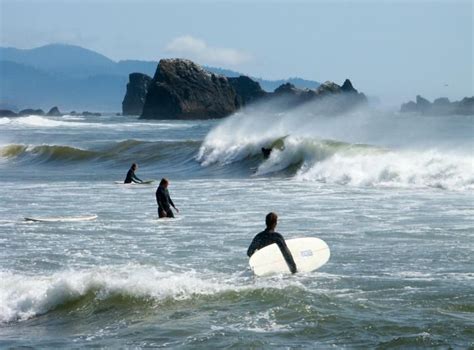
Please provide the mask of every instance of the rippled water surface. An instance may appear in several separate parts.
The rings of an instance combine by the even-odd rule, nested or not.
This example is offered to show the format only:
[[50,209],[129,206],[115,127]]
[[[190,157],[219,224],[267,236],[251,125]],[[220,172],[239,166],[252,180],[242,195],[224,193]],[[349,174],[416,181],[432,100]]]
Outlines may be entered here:
[[[432,131],[423,129],[419,136],[430,142],[412,142],[413,134],[404,142],[381,142],[379,133],[344,136],[339,129],[331,133],[331,125],[321,120],[321,131],[296,130],[281,120],[276,131],[246,129],[245,115],[242,120],[191,122],[145,122],[130,118],[49,118],[33,116],[14,119],[0,118],[0,176],[2,180],[0,215],[0,347],[80,348],[85,347],[168,347],[200,349],[227,347],[355,348],[430,347],[468,348],[474,346],[474,248],[473,169],[471,119],[457,119],[439,133],[439,119],[430,122]],[[255,278],[249,269],[246,251],[253,236],[263,229],[264,216],[271,210],[279,214],[278,230],[287,238],[314,236],[325,240],[331,249],[331,260],[315,273]],[[123,185],[113,183],[123,178],[132,161],[139,162],[138,176],[145,179],[170,178],[170,192],[180,212],[176,220],[156,220],[155,185]],[[99,218],[88,222],[33,223],[22,220],[27,216],[72,216],[94,214]],[[267,161],[260,156],[259,149],[283,137],[285,147],[274,151]]]

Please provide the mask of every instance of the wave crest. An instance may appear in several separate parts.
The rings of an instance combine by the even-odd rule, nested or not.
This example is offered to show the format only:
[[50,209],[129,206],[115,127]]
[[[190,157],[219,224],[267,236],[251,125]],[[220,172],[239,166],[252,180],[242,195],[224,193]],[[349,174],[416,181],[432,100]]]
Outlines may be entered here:
[[405,151],[394,152],[393,151],[375,154],[354,154],[338,153],[327,159],[312,164],[300,170],[295,179],[356,186],[423,188],[429,187],[452,190],[474,190],[474,174],[472,156],[449,155],[432,150],[419,152]]
[[13,144],[0,147],[0,157],[8,159],[19,159],[26,163],[38,163],[59,162],[63,163],[85,161],[109,161],[130,163],[135,161],[144,162],[151,162],[163,159],[181,159],[183,157],[187,159],[192,159],[200,143],[199,141],[168,141],[150,142],[135,140],[126,140],[121,142],[114,142],[108,145],[91,149],[83,149],[76,147],[64,145],[31,145]]
[[[204,167],[214,164],[227,165],[233,163],[242,163],[242,166],[249,166],[245,161],[250,158],[259,160],[254,175],[260,176],[272,174],[282,174],[291,176],[298,180],[311,181],[356,186],[389,187],[413,187],[417,188],[430,187],[452,190],[474,190],[474,160],[472,155],[431,149],[425,150],[394,150],[363,144],[355,144],[331,140],[324,140],[308,136],[296,136],[275,133],[273,137],[266,135],[250,134],[239,137],[239,132],[230,137],[227,133],[229,129],[218,127],[210,133],[201,147],[197,158]],[[260,148],[274,146],[268,159],[264,159]]]
[[121,304],[131,299],[144,302],[163,303],[169,301],[180,301],[202,296],[211,296],[270,287],[275,290],[285,289],[289,286],[303,286],[297,281],[261,281],[256,284],[244,280],[238,281],[229,281],[229,276],[207,275],[203,273],[198,274],[194,271],[182,272],[161,271],[155,267],[136,265],[98,267],[87,270],[58,272],[51,275],[29,276],[7,272],[0,272],[0,279],[2,283],[0,287],[0,323],[26,320],[61,308],[78,307],[77,303],[89,305],[114,300]]

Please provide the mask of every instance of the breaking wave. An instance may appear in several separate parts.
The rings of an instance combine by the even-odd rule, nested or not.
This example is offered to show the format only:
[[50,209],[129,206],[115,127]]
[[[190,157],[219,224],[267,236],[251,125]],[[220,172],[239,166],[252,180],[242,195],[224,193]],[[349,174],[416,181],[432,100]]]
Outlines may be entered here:
[[207,296],[215,298],[226,299],[226,293],[235,293],[259,290],[265,288],[278,290],[293,286],[302,287],[301,283],[297,281],[277,280],[255,282],[252,278],[234,277],[226,275],[218,276],[193,271],[181,272],[162,271],[155,267],[138,265],[114,266],[97,267],[85,270],[70,270],[47,275],[41,275],[31,276],[9,272],[0,272],[0,278],[3,282],[0,286],[0,323],[22,321],[60,309],[70,311],[82,308],[99,308],[101,304],[107,303],[113,307],[119,308],[131,303],[135,306],[160,305]]
[[62,145],[31,145],[13,144],[0,147],[0,157],[10,160],[14,160],[29,163],[42,163],[57,162],[66,164],[72,162],[109,161],[121,163],[127,163],[135,161],[147,163],[164,159],[184,159],[192,160],[200,144],[200,141],[166,141],[150,142],[134,140],[128,140],[120,142],[114,142],[108,145],[103,146],[91,149],[83,149],[75,147]]
[[[325,119],[313,120],[302,125],[294,118],[290,119],[281,114],[270,121],[264,117],[252,119],[240,116],[231,117],[210,131],[199,150],[197,160],[205,167],[217,164],[224,166],[235,163],[241,163],[247,167],[249,162],[257,163],[254,174],[258,176],[274,174],[283,174],[299,180],[357,186],[390,187],[430,187],[453,190],[474,190],[474,157],[472,152],[459,151],[459,147],[454,150],[444,149],[440,150],[434,147],[386,147],[362,143],[344,142],[319,137],[318,133],[327,136],[342,136],[344,132],[339,124],[336,132],[331,134],[331,127],[342,121]],[[262,147],[273,149],[267,160],[262,153]],[[359,137],[365,141],[370,141],[370,137]]]

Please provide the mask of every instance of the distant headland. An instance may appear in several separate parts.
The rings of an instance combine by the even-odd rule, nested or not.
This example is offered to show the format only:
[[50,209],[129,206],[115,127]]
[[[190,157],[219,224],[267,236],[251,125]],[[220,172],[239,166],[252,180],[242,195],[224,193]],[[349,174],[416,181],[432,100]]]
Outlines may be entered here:
[[[16,112],[31,106],[45,110],[57,104],[62,110],[91,110],[105,112],[116,112],[120,110],[130,73],[139,72],[152,77],[156,70],[158,61],[131,60],[115,61],[97,52],[77,46],[60,44],[51,44],[31,49],[23,49],[0,47],[0,109],[7,109]],[[265,91],[272,91],[281,84],[290,83],[300,88],[316,88],[321,84],[316,81],[295,77],[281,80],[267,80],[260,78],[251,78],[259,83]],[[208,71],[228,77],[239,77],[241,73],[227,69],[205,66]]]

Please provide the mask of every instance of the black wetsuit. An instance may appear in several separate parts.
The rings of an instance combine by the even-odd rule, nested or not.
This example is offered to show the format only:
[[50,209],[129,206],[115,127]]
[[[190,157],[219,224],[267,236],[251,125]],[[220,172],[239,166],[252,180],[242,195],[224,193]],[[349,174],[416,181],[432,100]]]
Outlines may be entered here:
[[133,169],[131,167],[127,173],[126,178],[124,182],[125,183],[130,183],[134,182],[137,183],[142,182],[142,180],[138,178],[135,174]]
[[253,240],[248,249],[247,254],[250,258],[254,254],[256,250],[262,249],[264,247],[276,243],[280,249],[281,252],[289,268],[292,273],[297,273],[297,268],[291,253],[288,248],[282,235],[279,233],[266,229],[266,230],[259,233],[255,236]]
[[261,150],[264,158],[266,159],[270,157],[272,150],[272,148],[266,148],[262,147]]
[[170,207],[170,205],[174,207],[175,207],[173,202],[170,197],[168,189],[161,186],[159,186],[156,191],[156,199],[158,206],[158,214],[160,218],[165,217],[169,217],[173,218],[175,216],[174,215]]

